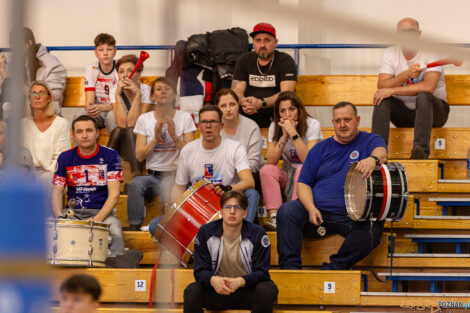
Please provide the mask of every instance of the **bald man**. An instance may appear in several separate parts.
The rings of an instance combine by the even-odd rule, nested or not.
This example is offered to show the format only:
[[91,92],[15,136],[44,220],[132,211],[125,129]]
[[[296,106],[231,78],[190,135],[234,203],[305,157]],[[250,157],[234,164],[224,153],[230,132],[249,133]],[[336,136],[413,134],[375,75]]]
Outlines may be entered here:
[[[430,139],[432,127],[442,127],[447,120],[449,112],[449,106],[446,100],[446,93],[443,70],[442,66],[425,69],[426,64],[436,61],[439,57],[423,51],[417,51],[397,46],[386,48],[383,56],[378,79],[378,89],[374,96],[374,107],[372,123],[372,132],[381,136],[388,145],[390,121],[397,127],[414,127],[414,140],[411,152],[411,159],[428,159],[430,152]],[[404,36],[421,37],[421,32],[418,21],[411,18],[404,18],[397,23],[397,32]]]

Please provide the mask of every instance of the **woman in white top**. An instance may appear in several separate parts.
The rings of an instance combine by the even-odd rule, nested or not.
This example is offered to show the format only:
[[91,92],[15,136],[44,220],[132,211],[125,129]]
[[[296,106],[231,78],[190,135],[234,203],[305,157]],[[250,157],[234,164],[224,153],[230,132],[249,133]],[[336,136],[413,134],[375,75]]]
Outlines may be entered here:
[[146,160],[147,175],[134,177],[129,187],[127,204],[128,212],[128,222],[130,230],[139,230],[145,214],[145,199],[152,199],[159,194],[163,204],[170,200],[170,195],[180,151],[187,143],[193,140],[196,129],[194,122],[190,114],[179,110],[175,110],[174,106],[176,97],[176,86],[172,81],[164,77],[159,77],[152,84],[152,96],[156,103],[155,111],[142,114],[138,119],[134,128],[134,132],[137,136],[136,145],[136,156],[138,161]]
[[44,81],[34,81],[29,88],[29,105],[26,105],[26,117],[22,120],[23,144],[32,154],[36,171],[41,180],[51,185],[58,157],[62,152],[71,148],[70,124],[63,118],[54,114],[54,96],[51,90]]
[[117,61],[115,66],[119,79],[115,94],[110,95],[113,111],[109,114],[113,114],[117,127],[111,132],[108,144],[108,146],[118,151],[123,159],[129,162],[133,177],[141,175],[142,169],[142,164],[137,161],[135,153],[135,137],[133,129],[139,116],[143,113],[149,111],[151,107],[150,94],[150,86],[138,82],[140,78],[143,70],[143,63],[137,70],[131,79],[128,78],[138,61],[137,55],[130,54],[122,57]]
[[[268,134],[268,148],[266,164],[261,170],[261,183],[266,209],[270,214],[270,222],[266,223],[265,228],[269,230],[276,230],[276,217],[277,211],[283,202],[283,196],[288,200],[297,198],[296,187],[297,180],[300,174],[301,165],[305,160],[310,149],[323,138],[319,122],[309,116],[304,107],[301,100],[295,92],[289,91],[285,91],[280,93],[274,105],[274,122],[271,123]],[[282,170],[276,166],[282,157],[283,162],[282,165]]]
[[237,95],[233,90],[226,88],[219,90],[215,97],[215,103],[223,113],[222,121],[223,123],[223,128],[221,132],[222,137],[228,138],[241,142],[246,149],[251,171],[255,180],[256,189],[261,193],[259,174],[259,172],[265,163],[262,153],[263,147],[263,141],[259,127],[254,121],[239,114],[239,99]]

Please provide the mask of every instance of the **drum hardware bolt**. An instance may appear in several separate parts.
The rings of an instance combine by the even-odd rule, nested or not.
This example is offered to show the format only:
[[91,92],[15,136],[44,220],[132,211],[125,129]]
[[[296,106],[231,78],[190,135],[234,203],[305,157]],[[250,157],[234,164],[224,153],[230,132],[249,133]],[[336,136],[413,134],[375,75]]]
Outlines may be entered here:
[[367,300],[365,298],[364,303],[367,303]]
[[189,218],[187,218],[187,221],[190,222],[192,220]]
[[453,138],[457,138],[454,134]]
[[454,152],[453,155],[456,155],[456,152]]
[[139,296],[136,296],[136,299],[139,299]]
[[93,247],[90,245],[89,244],[88,250],[88,254],[91,255],[93,251]]
[[324,299],[322,297],[322,296],[320,296],[320,300]]
[[54,230],[53,233],[53,239],[56,240],[58,239],[58,235],[57,230]]
[[53,247],[53,253],[56,254],[58,249],[57,248],[57,244],[54,244]]
[[91,231],[89,234],[89,240],[88,238],[89,242],[92,242],[93,238],[93,234]]
[[319,290],[322,290],[322,287],[320,287]]
[[352,302],[355,302],[355,300],[356,299],[352,298]]

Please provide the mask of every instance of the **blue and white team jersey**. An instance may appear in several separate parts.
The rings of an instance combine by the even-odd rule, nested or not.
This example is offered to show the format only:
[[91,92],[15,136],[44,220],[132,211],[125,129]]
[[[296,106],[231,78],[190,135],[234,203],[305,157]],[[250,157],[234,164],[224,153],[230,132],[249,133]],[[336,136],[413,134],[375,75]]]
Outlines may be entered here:
[[104,146],[98,145],[96,151],[91,155],[85,156],[80,153],[79,147],[76,147],[60,154],[57,162],[57,166],[53,181],[53,185],[68,186],[68,199],[75,199],[75,208],[101,209],[108,197],[108,192],[107,183],[110,181],[122,181],[122,173],[121,160],[117,151]]

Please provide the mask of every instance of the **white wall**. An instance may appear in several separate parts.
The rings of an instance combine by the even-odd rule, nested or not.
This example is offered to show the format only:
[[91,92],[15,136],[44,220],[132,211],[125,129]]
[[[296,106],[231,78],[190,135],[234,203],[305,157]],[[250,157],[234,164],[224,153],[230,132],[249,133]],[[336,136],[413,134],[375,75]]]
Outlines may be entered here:
[[[119,45],[150,45],[173,44],[180,39],[185,39],[192,34],[238,26],[250,31],[254,24],[261,21],[270,22],[276,26],[280,43],[382,43],[355,33],[339,32],[331,28],[320,29],[312,24],[310,20],[299,20],[294,16],[287,15],[280,11],[254,9],[250,6],[242,6],[236,1],[190,0],[93,0],[29,0],[26,15],[26,24],[32,28],[38,41],[50,46],[65,45],[93,45],[94,36],[100,32],[109,32],[115,36]],[[305,12],[313,5],[317,5],[327,13],[331,11],[394,30],[397,21],[404,16],[410,16],[418,19],[424,36],[440,37],[443,41],[465,43],[470,42],[468,13],[470,9],[470,1],[462,0],[447,0],[444,7],[443,0],[386,0],[266,0],[269,4],[267,8],[276,8],[277,3],[297,7]],[[302,50],[300,57],[300,74],[376,74],[383,49],[318,49],[316,50]],[[95,59],[92,51],[78,52],[52,52],[61,59],[71,76],[82,75],[86,65]],[[146,61],[144,75],[161,75],[167,66],[168,53],[152,51],[150,60]],[[3,9],[0,14],[0,26],[4,31],[0,33],[0,46],[8,46],[9,13],[7,0],[0,0]],[[453,108],[447,126],[468,126],[468,108]],[[310,108],[310,112],[320,119],[323,125],[330,125],[330,108]],[[445,69],[447,74],[466,74],[470,72],[470,64],[458,68],[450,66]],[[370,126],[370,108],[364,108],[360,110],[363,116],[364,126]],[[129,53],[138,51],[119,51],[118,56]]]

